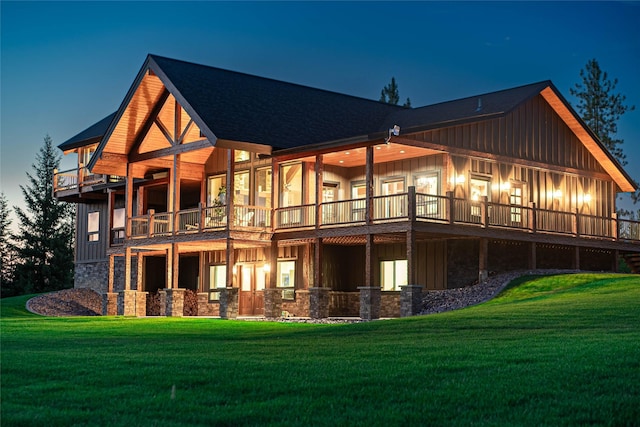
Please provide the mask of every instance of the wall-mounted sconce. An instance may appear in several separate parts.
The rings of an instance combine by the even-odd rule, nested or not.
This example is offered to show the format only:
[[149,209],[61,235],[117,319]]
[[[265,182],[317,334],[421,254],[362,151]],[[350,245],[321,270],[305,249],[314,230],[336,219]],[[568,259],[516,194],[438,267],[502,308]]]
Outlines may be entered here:
[[559,200],[562,196],[562,191],[558,189],[553,192],[553,198]]
[[270,271],[270,265],[269,263],[265,263],[263,266],[263,270],[265,273],[269,273]]
[[466,180],[465,176],[463,175],[458,175],[455,179],[455,183],[458,184],[463,184]]

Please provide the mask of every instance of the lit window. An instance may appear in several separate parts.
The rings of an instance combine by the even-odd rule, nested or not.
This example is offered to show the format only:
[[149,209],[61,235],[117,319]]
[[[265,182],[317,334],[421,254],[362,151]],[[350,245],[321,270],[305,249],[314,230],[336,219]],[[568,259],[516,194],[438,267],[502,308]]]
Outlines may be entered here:
[[211,265],[209,271],[210,269],[209,282],[209,301],[215,301],[219,300],[220,296],[220,288],[226,288],[226,265]]
[[282,288],[282,298],[286,300],[293,300],[295,293],[295,263],[294,259],[289,261],[278,261],[277,266],[277,281],[276,285],[278,288]]
[[88,241],[95,242],[99,241],[99,230],[100,214],[97,210],[96,212],[88,212],[87,223]]
[[394,260],[392,261],[382,261],[380,270],[381,282],[382,291],[399,291],[401,286],[407,286],[407,260]]
[[250,158],[250,154],[248,151],[238,150],[234,150],[234,159],[236,163],[241,162],[248,161]]

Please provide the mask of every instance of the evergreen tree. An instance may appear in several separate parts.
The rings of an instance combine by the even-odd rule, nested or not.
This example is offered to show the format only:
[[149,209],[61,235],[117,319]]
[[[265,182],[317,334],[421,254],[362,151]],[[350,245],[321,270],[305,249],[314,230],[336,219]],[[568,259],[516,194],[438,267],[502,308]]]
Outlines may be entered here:
[[73,211],[71,205],[57,201],[53,195],[53,171],[59,167],[61,156],[54,151],[51,138],[47,135],[44,139],[44,143],[36,157],[36,163],[32,165],[35,175],[27,174],[29,183],[25,186],[20,186],[25,201],[26,211],[14,206],[19,223],[19,231],[14,237],[16,254],[20,262],[15,269],[15,286],[20,294],[37,293],[67,288],[72,285],[73,275]]
[[13,296],[15,292],[13,288],[13,274],[15,257],[12,245],[10,243],[11,236],[10,231],[11,220],[9,216],[10,212],[6,197],[3,192],[0,196],[0,289],[0,293],[2,297]]
[[[386,103],[394,105],[398,105],[400,99],[399,94],[398,86],[396,82],[394,77],[392,77],[391,82],[387,85],[381,90],[381,94],[380,101]],[[409,98],[407,98],[406,102],[402,105],[407,108],[411,108],[411,102]]]
[[595,59],[590,59],[584,69],[579,72],[583,83],[576,83],[574,88],[570,88],[570,94],[578,98],[577,110],[582,118],[610,152],[622,165],[626,165],[626,157],[622,149],[623,139],[616,138],[617,134],[617,123],[620,117],[627,111],[633,110],[635,106],[629,106],[625,104],[626,97],[614,91],[619,80],[610,80],[606,72],[603,72]]

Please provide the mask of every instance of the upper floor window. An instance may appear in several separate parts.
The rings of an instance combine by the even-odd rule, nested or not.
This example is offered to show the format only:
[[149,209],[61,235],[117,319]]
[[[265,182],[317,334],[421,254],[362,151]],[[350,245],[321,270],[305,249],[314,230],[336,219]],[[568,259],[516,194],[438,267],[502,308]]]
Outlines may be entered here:
[[250,152],[242,150],[234,150],[234,160],[236,163],[248,161],[250,160]]
[[89,212],[87,218],[87,223],[88,241],[95,242],[99,241],[99,230],[100,214],[99,210],[94,212]]

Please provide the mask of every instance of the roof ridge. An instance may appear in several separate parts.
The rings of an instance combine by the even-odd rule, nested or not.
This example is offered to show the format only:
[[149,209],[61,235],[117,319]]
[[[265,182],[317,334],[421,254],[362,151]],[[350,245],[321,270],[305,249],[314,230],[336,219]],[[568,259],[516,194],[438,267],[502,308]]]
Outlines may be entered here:
[[385,103],[378,100],[371,99],[335,91],[297,83],[290,82],[270,77],[266,77],[245,72],[232,70],[194,62],[182,60],[154,54],[148,54],[148,57],[154,60],[158,59],[190,65],[219,71],[261,80],[265,81],[269,81],[280,84],[297,87],[307,90],[311,90],[350,98],[372,103],[374,104],[387,106],[391,109],[401,110],[406,108],[399,105]]

